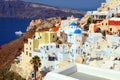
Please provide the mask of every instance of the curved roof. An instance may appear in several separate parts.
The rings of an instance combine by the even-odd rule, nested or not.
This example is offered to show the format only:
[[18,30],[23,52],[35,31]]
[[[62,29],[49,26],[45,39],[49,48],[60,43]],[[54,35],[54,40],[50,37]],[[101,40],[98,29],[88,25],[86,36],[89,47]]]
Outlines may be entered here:
[[76,29],[74,32],[74,34],[81,34],[83,32],[79,29]]
[[72,34],[68,34],[68,36],[72,36]]
[[78,25],[74,22],[73,22],[69,25],[72,26],[76,26]]

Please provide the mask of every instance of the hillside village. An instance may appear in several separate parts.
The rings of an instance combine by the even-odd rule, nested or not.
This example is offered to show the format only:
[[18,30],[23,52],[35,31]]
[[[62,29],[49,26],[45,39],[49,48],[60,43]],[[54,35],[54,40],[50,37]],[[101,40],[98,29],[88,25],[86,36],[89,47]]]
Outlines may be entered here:
[[[13,64],[11,70],[12,70],[18,73],[24,78],[28,80],[28,79],[33,78],[35,77],[34,72],[33,64],[30,63],[33,57],[38,56],[40,60],[41,65],[37,71],[37,75],[44,73],[44,76],[42,74],[42,79],[44,80],[44,77],[47,73],[63,67],[68,65],[72,63],[83,64],[91,66],[98,67],[104,69],[108,69],[113,70],[119,72],[120,70],[120,0],[106,0],[106,2],[101,4],[101,8],[100,6],[96,11],[88,11],[84,17],[81,20],[72,16],[58,22],[56,22],[55,27],[49,29],[49,31],[36,31],[32,38],[28,38],[27,42],[25,43],[24,44],[24,50],[23,50],[21,55],[16,58],[17,64]],[[40,23],[39,19],[38,21],[37,19],[36,23]]]

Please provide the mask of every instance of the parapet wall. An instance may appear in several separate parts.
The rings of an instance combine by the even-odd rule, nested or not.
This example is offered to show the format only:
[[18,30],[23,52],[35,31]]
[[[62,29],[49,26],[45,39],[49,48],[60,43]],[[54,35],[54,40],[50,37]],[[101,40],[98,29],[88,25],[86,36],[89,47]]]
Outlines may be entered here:
[[80,64],[76,64],[77,66],[77,71],[80,72],[91,75],[104,78],[112,80],[120,80],[120,72],[119,71],[115,71],[108,69],[99,68],[86,65]]

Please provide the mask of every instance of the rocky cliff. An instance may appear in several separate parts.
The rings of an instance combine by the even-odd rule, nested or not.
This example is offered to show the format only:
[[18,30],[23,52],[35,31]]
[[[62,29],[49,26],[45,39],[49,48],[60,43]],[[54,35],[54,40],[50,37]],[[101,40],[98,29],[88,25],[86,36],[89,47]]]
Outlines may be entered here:
[[26,2],[19,0],[0,0],[0,17],[13,17],[28,18],[41,18],[43,19],[51,17],[59,17],[57,16],[61,17],[65,17],[73,15],[76,17],[80,17],[84,15],[85,13],[84,11],[80,11],[74,10],[63,8],[54,7],[41,4],[36,3]]

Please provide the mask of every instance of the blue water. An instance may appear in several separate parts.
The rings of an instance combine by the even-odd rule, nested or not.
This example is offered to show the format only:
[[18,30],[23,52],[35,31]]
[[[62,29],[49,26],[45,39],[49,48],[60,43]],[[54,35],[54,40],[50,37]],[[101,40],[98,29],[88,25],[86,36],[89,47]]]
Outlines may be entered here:
[[27,27],[29,24],[31,20],[30,19],[26,19],[12,18],[0,18],[0,46],[13,40],[17,39],[19,36],[15,35],[16,30],[17,31],[20,31],[25,32]]

